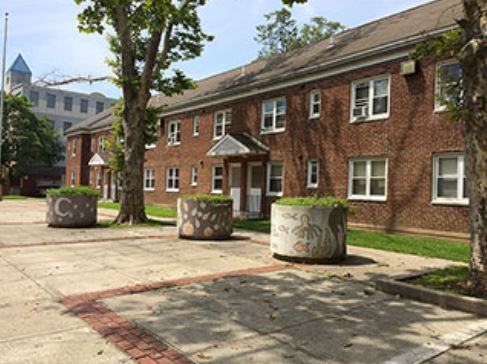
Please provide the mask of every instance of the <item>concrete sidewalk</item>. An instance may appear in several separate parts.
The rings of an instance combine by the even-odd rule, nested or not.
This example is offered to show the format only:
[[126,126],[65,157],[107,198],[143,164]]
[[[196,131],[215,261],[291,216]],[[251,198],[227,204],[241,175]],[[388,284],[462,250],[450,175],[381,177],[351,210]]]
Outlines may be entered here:
[[[266,361],[280,363],[377,363],[396,358],[406,363],[404,355],[444,347],[445,342],[461,336],[467,327],[480,334],[487,329],[487,321],[462,312],[442,310],[438,307],[389,296],[371,288],[374,279],[446,266],[452,262],[351,247],[349,259],[339,266],[308,266],[283,264],[269,256],[268,235],[238,231],[233,240],[222,242],[179,241],[173,226],[117,229],[49,229],[43,223],[46,205],[41,201],[2,201],[0,207],[0,362],[5,363],[151,363],[185,362],[260,363]],[[485,363],[487,349],[485,335],[438,356],[433,362]],[[128,331],[117,341],[115,335],[119,330]]]

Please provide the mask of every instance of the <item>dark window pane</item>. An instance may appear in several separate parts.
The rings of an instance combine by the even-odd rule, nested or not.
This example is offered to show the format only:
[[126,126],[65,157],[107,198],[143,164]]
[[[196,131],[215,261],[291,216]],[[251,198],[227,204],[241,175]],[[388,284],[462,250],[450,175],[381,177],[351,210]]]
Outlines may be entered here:
[[352,190],[352,194],[355,195],[365,195],[366,193],[366,179],[354,179],[353,181]]
[[271,179],[270,184],[270,191],[273,192],[282,192],[282,180],[280,179]]
[[438,197],[449,198],[456,198],[457,196],[457,179],[451,179],[439,178],[438,181]]
[[370,194],[376,196],[385,196],[385,179],[372,179],[370,182]]
[[382,97],[378,98],[375,98],[373,102],[373,115],[387,113],[387,109],[388,105],[387,106],[388,100],[388,98],[386,97]]

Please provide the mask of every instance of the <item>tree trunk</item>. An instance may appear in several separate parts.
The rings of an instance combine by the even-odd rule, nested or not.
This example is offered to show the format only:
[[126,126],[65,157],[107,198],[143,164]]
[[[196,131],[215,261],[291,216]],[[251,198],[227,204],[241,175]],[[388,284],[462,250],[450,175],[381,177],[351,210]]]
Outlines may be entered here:
[[467,42],[461,51],[459,56],[462,67],[465,109],[466,111],[462,118],[462,129],[465,141],[466,177],[469,191],[470,209],[471,255],[469,270],[469,288],[472,293],[478,296],[487,296],[487,0],[463,0],[465,11],[465,19],[459,22],[464,31]]
[[144,121],[145,109],[138,106],[137,98],[125,100],[124,117],[125,149],[123,179],[122,185],[123,187],[120,210],[115,223],[139,224],[148,221],[147,217],[145,213],[144,199],[143,178],[145,153],[144,136]]

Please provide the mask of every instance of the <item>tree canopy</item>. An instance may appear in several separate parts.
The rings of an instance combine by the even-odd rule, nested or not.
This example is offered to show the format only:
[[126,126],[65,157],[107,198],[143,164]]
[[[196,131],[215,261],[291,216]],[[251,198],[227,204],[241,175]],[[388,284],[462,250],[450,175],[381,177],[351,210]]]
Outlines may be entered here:
[[2,166],[6,168],[10,177],[15,177],[24,175],[30,170],[32,166],[40,165],[47,166],[51,166],[63,159],[64,146],[61,141],[57,131],[52,127],[46,118],[38,116],[32,112],[31,105],[26,97],[6,94],[5,98],[4,113],[3,118],[4,122],[2,134],[2,158],[1,162]]
[[285,7],[274,12],[264,15],[266,23],[256,26],[257,34],[254,38],[256,42],[263,45],[259,53],[259,58],[267,58],[278,54],[282,54],[317,42],[330,37],[345,28],[341,23],[329,20],[323,17],[313,17],[310,23],[304,25],[300,28],[288,8]]

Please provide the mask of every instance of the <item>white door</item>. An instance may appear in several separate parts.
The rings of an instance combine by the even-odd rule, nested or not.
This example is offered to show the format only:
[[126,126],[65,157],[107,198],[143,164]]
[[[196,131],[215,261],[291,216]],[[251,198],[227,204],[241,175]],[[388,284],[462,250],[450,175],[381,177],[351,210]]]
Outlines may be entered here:
[[103,198],[104,200],[108,200],[109,196],[109,186],[108,182],[109,178],[109,172],[107,171],[103,173]]
[[262,164],[260,163],[249,163],[248,166],[247,198],[247,212],[249,217],[259,217],[261,213],[262,189],[262,179],[264,176]]
[[239,163],[234,165],[230,165],[229,181],[229,185],[230,195],[233,199],[233,211],[240,211],[241,184],[241,167]]

